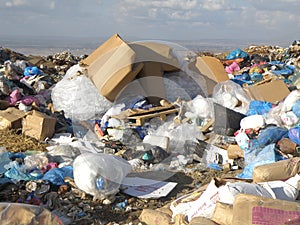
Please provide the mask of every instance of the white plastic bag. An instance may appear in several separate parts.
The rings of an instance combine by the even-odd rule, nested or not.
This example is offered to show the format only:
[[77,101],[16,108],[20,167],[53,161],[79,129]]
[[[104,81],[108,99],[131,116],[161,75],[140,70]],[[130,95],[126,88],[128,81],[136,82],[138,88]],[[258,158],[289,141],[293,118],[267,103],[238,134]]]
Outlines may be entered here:
[[74,180],[78,188],[89,194],[91,194],[94,198],[95,201],[97,199],[102,200],[108,198],[114,195],[119,192],[119,188],[121,183],[123,179],[131,170],[131,165],[125,160],[120,157],[108,154],[100,153],[83,153],[77,157],[74,161],[73,166]]
[[258,183],[262,186],[272,194],[274,195],[274,198],[282,200],[291,201],[295,201],[297,198],[299,193],[298,186],[298,181],[300,180],[300,176],[297,174],[293,177],[292,177],[285,181],[283,181],[279,180],[275,181],[264,182]]
[[240,85],[230,80],[222,82],[220,82],[214,87],[212,96],[214,101],[219,104],[225,107],[233,110],[240,113],[245,114],[246,114],[249,108],[250,100],[250,99]]
[[280,117],[283,105],[283,102],[280,102],[278,105],[270,109],[270,110],[267,115],[265,119],[266,124],[274,124],[278,126],[282,126],[282,121]]
[[196,139],[203,140],[205,139],[205,137],[198,127],[194,125],[186,123],[185,123],[178,125],[173,122],[167,122],[162,125],[155,131],[149,134],[151,134],[159,136],[164,136],[169,137],[170,141],[170,145],[169,146],[170,152],[184,153],[184,144],[186,140],[198,141]]
[[244,118],[240,121],[240,125],[241,129],[245,130],[246,129],[251,129],[262,128],[265,124],[265,120],[263,116],[261,115],[252,115]]
[[216,204],[219,200],[220,195],[219,194],[219,190],[215,183],[214,179],[213,178],[204,192],[197,200],[193,202],[192,206],[188,212],[187,213],[188,222],[192,220],[192,218],[200,216],[208,218],[212,218],[212,216],[216,206]]
[[101,95],[93,84],[88,78],[83,75],[77,75],[77,73],[81,71],[81,68],[78,64],[71,67],[67,72],[64,78],[55,85],[52,91],[51,96],[55,110],[62,110],[65,112],[65,116],[72,119],[74,121],[82,121],[95,118],[97,113],[103,112],[110,108],[112,104],[106,98]]
[[282,108],[282,112],[286,112],[291,111],[294,104],[299,100],[300,100],[300,90],[295,90],[293,91],[284,99]]
[[289,129],[293,127],[298,124],[299,119],[294,113],[293,111],[288,111],[288,112],[281,114],[280,117],[282,121],[282,123],[285,127]]
[[237,195],[241,193],[246,194],[250,194],[252,195],[265,197],[269,198],[273,198],[273,195],[266,189],[262,186],[258,184],[249,183],[243,182],[230,183],[228,182],[223,186],[219,187],[219,201],[223,203],[229,204],[233,204],[236,196]]
[[195,192],[183,196],[171,202],[170,209],[172,212],[172,216],[173,218],[180,214],[185,215],[188,217],[188,221],[189,221],[194,217],[201,216],[209,218],[211,218],[215,208],[216,203],[219,201],[219,192],[218,188],[215,184],[215,180],[213,178],[207,187],[204,191],[200,190],[201,189],[194,191]]
[[200,95],[199,95],[192,100],[188,102],[187,103],[187,108],[189,111],[194,113],[199,117],[204,119],[213,118],[213,104],[211,100],[207,98],[205,98]]

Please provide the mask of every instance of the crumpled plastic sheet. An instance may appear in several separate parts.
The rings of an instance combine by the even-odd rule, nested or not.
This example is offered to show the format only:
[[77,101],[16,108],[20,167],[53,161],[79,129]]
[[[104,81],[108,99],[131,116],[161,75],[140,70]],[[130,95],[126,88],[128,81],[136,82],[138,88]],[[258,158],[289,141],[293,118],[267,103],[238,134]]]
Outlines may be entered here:
[[55,110],[62,110],[65,112],[65,116],[75,121],[83,121],[96,118],[97,114],[106,111],[113,104],[107,100],[104,96],[100,95],[96,88],[93,84],[86,76],[82,75],[78,76],[76,72],[81,71],[80,65],[75,65],[68,70],[64,78],[56,84],[52,90],[51,96]]
[[300,145],[300,127],[299,126],[289,129],[288,134],[288,138],[289,136],[290,140],[294,142],[298,145]]
[[276,160],[275,153],[274,148],[275,150],[275,144],[270,144],[263,148],[260,148],[258,143],[256,140],[252,140],[249,144],[248,148],[245,149],[245,153],[244,154],[246,165],[242,173],[238,174],[237,176],[238,178],[247,179],[252,179],[253,173],[254,168],[257,166],[275,162]]
[[43,180],[47,180],[54,184],[59,186],[65,184],[64,178],[67,177],[69,177],[73,179],[73,167],[71,166],[64,166],[66,167],[59,168],[55,168],[50,170],[44,174],[43,179]]
[[267,114],[273,106],[272,103],[263,101],[255,100],[254,100],[250,102],[249,107],[249,108],[246,114],[247,116],[252,115],[257,115],[255,114],[262,115]]

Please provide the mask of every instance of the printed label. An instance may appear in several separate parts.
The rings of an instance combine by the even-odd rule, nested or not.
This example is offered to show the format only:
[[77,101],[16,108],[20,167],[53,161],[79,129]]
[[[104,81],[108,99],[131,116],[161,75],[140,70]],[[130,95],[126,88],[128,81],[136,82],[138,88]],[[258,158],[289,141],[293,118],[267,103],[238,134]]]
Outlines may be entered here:
[[295,225],[299,225],[300,223],[300,212],[296,211],[288,211],[280,209],[274,209],[260,206],[256,206],[252,208],[252,224],[259,225],[275,225],[282,224]]

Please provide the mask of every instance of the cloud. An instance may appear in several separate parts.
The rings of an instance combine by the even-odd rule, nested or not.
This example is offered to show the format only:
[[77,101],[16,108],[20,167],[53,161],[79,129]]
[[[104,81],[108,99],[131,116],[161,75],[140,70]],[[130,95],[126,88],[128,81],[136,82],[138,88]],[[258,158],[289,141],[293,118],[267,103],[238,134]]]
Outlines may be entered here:
[[55,9],[56,5],[56,2],[55,1],[51,1],[49,4],[49,8],[52,10]]
[[226,8],[225,0],[205,0],[207,1],[202,1],[204,2],[200,5],[204,8],[203,9],[214,11],[217,10],[220,10]]
[[168,13],[168,17],[171,19],[178,20],[189,20],[193,18],[193,15],[191,11],[182,12],[180,11],[174,11],[169,14]]
[[134,18],[140,18],[152,20],[158,20],[163,21],[166,19],[182,20],[186,20],[193,17],[194,13],[191,11],[198,5],[197,0],[189,0],[185,1],[179,0],[154,1],[142,0],[124,0],[119,2],[118,6],[120,14],[124,16],[128,16]]
[[270,0],[249,0],[249,2],[256,10],[263,11],[269,11],[267,12],[274,11],[282,11],[292,13],[299,13],[300,3],[300,1],[296,0],[276,0],[278,1]]
[[10,7],[18,7],[20,6],[27,5],[30,3],[26,0],[10,0],[12,1],[7,1],[5,4],[5,6]]
[[180,9],[187,10],[191,9],[197,5],[197,0],[188,0],[184,1],[180,0],[173,0],[157,1],[139,0],[123,0],[125,1],[120,1],[120,5],[121,4],[124,6],[128,5],[133,6],[137,7],[135,8],[144,7],[154,7],[165,8]]

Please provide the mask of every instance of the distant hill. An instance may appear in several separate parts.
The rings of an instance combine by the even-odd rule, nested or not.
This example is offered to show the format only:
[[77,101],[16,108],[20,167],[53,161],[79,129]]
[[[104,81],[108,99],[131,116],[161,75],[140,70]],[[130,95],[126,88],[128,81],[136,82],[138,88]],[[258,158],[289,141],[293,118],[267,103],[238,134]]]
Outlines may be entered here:
[[[22,36],[4,35],[0,35],[0,46],[8,48],[26,55],[47,55],[63,51],[69,51],[76,55],[89,54],[100,45],[109,37],[75,37],[39,36]],[[233,50],[237,48],[245,48],[251,45],[277,45],[283,47],[288,47],[293,40],[287,40],[286,42],[270,43],[266,41],[251,40],[221,39],[201,39],[197,40],[159,40],[175,43],[193,51],[200,51],[223,52]],[[145,40],[149,41],[151,39],[140,39],[136,37],[121,37],[126,41],[141,41]]]

